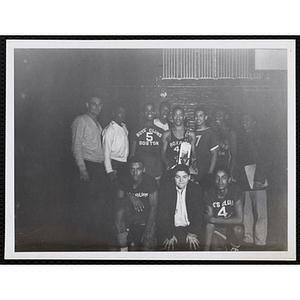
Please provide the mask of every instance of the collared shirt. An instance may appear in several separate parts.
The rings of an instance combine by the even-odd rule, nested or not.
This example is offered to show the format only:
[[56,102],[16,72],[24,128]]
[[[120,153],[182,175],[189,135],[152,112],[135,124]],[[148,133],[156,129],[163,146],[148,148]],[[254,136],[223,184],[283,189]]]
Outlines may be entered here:
[[170,124],[166,123],[165,124],[161,122],[159,118],[155,119],[154,118],[154,123],[157,127],[161,128],[165,131],[167,131],[169,129],[169,125]]
[[121,124],[121,126],[114,121],[111,121],[109,125],[103,130],[103,139],[104,159],[104,163],[107,174],[113,171],[111,161],[112,159],[121,162],[127,162],[127,158],[129,154],[129,150],[128,131],[124,123]]
[[78,116],[74,121],[71,126],[72,130],[72,151],[77,164],[79,168],[85,168],[84,160],[101,163],[104,159],[104,155],[101,140],[102,128],[100,124],[91,119],[88,115],[84,114],[85,115]]
[[174,223],[175,227],[181,227],[179,226],[185,227],[189,225],[190,223],[188,219],[186,204],[186,187],[182,189],[178,189],[176,186],[177,196],[177,200],[175,214],[174,219]]

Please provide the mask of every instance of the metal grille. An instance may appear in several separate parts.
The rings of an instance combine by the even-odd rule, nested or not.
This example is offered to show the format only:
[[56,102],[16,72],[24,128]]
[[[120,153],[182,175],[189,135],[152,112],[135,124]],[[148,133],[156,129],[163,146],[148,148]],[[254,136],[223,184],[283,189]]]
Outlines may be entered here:
[[251,54],[250,49],[163,49],[163,62],[162,79],[227,79],[250,78],[255,78],[259,75],[250,72]]

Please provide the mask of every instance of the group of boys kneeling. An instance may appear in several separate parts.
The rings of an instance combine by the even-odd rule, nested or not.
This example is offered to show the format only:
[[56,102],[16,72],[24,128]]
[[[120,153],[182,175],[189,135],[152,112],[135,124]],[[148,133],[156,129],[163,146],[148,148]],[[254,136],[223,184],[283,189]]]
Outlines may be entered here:
[[118,193],[119,199],[116,216],[116,226],[118,243],[121,251],[127,251],[131,248],[135,250],[145,250],[208,251],[212,250],[221,251],[238,251],[243,237],[243,227],[242,223],[243,217],[242,192],[235,183],[229,183],[229,172],[224,168],[217,168],[214,173],[214,184],[209,190],[204,190],[197,184],[191,181],[190,168],[184,164],[179,164],[171,171],[170,175],[159,188],[155,179],[148,175],[145,171],[143,160],[138,157],[132,157],[128,162],[130,176],[120,182]]

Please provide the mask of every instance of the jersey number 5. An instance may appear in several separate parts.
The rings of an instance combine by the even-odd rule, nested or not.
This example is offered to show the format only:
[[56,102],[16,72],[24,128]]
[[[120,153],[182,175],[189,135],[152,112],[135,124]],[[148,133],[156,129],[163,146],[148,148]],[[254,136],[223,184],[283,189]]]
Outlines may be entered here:
[[153,142],[153,137],[152,133],[148,132],[146,132],[146,140],[151,142],[152,140]]

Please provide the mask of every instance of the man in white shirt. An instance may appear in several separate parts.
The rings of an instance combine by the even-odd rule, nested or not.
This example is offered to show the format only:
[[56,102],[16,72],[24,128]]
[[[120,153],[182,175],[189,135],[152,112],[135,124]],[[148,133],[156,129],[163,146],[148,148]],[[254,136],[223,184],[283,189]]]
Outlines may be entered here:
[[204,211],[204,203],[202,199],[202,190],[200,186],[190,181],[190,174],[189,167],[184,164],[178,164],[173,170],[173,185],[168,184],[162,187],[159,193],[158,220],[158,234],[165,250],[199,250],[202,235],[201,228]]
[[103,141],[104,157],[104,161],[105,169],[108,175],[111,182],[115,181],[117,178],[117,174],[121,173],[126,171],[126,164],[129,153],[128,131],[125,124],[123,123],[126,116],[126,109],[122,105],[118,105],[112,110],[113,119],[107,127],[103,131]]
[[86,103],[87,112],[84,114],[77,117],[72,124],[72,150],[75,161],[79,171],[79,175],[81,182],[79,187],[82,194],[83,199],[81,199],[83,206],[81,210],[83,214],[82,218],[83,218],[88,226],[88,230],[94,232],[101,227],[101,217],[105,199],[104,195],[107,184],[107,175],[106,175],[103,162],[104,156],[101,139],[102,128],[97,119],[97,117],[101,111],[103,103],[102,99],[96,97],[92,97]]

